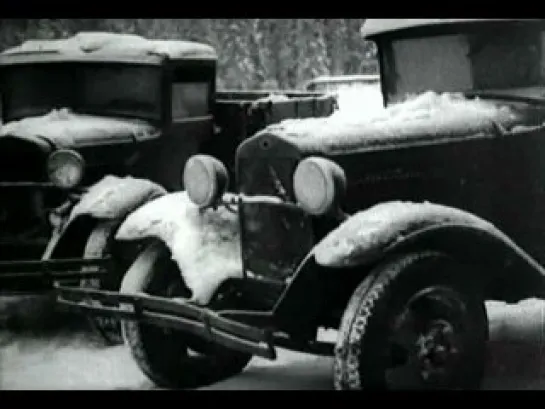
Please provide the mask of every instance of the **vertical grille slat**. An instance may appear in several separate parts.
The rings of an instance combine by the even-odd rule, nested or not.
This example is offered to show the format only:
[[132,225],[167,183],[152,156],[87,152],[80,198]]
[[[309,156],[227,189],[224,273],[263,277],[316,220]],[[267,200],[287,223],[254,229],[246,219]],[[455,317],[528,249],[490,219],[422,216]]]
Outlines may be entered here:
[[249,139],[239,150],[237,160],[238,191],[249,196],[272,196],[282,199],[282,203],[252,201],[241,203],[242,253],[245,269],[254,274],[275,279],[283,279],[293,274],[296,268],[312,248],[313,242],[313,230],[311,218],[295,205],[292,177],[300,158],[299,151],[292,145],[272,135],[265,134]]
[[36,182],[45,182],[47,177],[46,172],[46,164],[48,152],[44,151],[40,144],[20,138],[8,136],[0,136],[0,181],[5,182],[21,181]]
[[311,221],[302,210],[294,206],[288,206],[281,204],[251,202],[241,204],[241,218],[243,226],[243,259],[245,268],[255,274],[277,279],[283,279],[292,275],[299,264],[312,248],[313,238]]
[[[48,227],[47,209],[54,207],[59,203],[59,192],[50,188],[44,188],[41,184],[47,184],[46,163],[49,150],[44,147],[44,142],[7,135],[0,137],[0,181],[2,185],[0,189],[0,244],[8,246],[4,248],[3,252],[9,254],[7,249],[11,243],[27,241],[42,237]],[[14,182],[26,182],[14,186]]]
[[263,195],[276,196],[284,199],[278,188],[278,182],[280,183],[288,198],[292,203],[294,200],[292,176],[298,161],[292,158],[271,158],[267,159],[263,158],[248,158],[239,161],[242,170],[239,175],[239,192],[248,195]]

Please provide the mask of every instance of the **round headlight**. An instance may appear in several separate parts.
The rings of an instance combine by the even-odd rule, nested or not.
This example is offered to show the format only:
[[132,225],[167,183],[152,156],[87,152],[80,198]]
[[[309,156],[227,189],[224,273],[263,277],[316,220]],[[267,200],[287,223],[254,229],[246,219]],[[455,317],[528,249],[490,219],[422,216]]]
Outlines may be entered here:
[[316,157],[310,157],[300,162],[295,171],[293,179],[293,184],[295,196],[300,206],[309,213],[317,216],[326,214],[334,208],[338,203],[345,191],[346,185],[346,178],[343,169],[335,163],[327,159]]
[[52,153],[49,157],[47,163],[47,171],[49,180],[56,186],[63,189],[69,189],[78,185],[81,181],[83,177],[85,165],[83,158],[77,152],[70,150],[59,150]]
[[225,192],[228,185],[229,179],[227,170],[222,162],[208,155],[193,155],[186,163],[183,174],[183,181],[184,187],[190,199],[198,206],[202,208],[210,206],[217,202]]

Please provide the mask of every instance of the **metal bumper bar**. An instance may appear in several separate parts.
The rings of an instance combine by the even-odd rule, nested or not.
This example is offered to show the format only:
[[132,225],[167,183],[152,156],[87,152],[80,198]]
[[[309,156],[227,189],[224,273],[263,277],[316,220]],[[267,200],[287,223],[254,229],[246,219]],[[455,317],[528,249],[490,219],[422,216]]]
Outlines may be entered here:
[[177,299],[169,299],[142,294],[134,295],[122,294],[115,292],[70,287],[55,284],[57,303],[69,310],[95,315],[111,316],[125,320],[134,320],[157,326],[167,327],[191,333],[209,341],[217,343],[229,348],[270,359],[276,359],[273,335],[272,331],[252,326],[224,317],[222,313],[193,305],[183,300]]
[[[108,263],[112,260],[108,257],[102,258],[82,259],[84,258],[70,259],[38,260],[6,261],[0,261],[0,293],[9,288],[14,284],[20,287],[26,285],[31,285],[39,283],[48,284],[52,290],[54,281],[65,280],[79,280],[85,278],[97,278],[108,273]],[[95,267],[87,271],[83,271],[82,267]]]

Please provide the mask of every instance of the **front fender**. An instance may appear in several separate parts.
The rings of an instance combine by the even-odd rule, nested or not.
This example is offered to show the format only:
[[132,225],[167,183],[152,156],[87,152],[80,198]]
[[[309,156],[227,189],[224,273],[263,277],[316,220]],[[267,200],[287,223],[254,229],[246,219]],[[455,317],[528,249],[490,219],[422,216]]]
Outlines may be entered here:
[[87,215],[97,219],[108,220],[118,219],[123,217],[145,203],[167,193],[165,189],[159,185],[148,180],[129,177],[121,178],[109,175],[105,177],[91,187],[81,198],[71,211],[69,218],[69,222],[83,215]]
[[388,202],[373,207],[352,216],[322,240],[313,250],[314,259],[318,265],[325,267],[352,267],[365,265],[372,266],[389,254],[396,252],[406,252],[430,249],[445,252],[470,265],[480,266],[485,273],[478,279],[484,279],[490,298],[500,299],[510,302],[529,297],[544,296],[545,269],[506,235],[492,224],[466,211],[446,206],[429,203],[414,203]]
[[450,224],[458,224],[464,226],[472,226],[488,232],[493,235],[503,235],[497,228],[490,223],[472,214],[462,210],[432,203],[386,202],[357,213],[349,218],[329,234],[319,243],[314,247],[314,255],[317,263],[325,267],[349,267],[373,262],[389,247],[398,242],[402,242],[407,235],[435,225]]
[[[275,306],[275,316],[283,326],[294,330],[300,327],[302,322],[314,323],[330,313],[343,310],[353,291],[373,270],[378,264],[394,254],[431,250],[438,251],[454,257],[468,267],[467,273],[477,273],[471,283],[483,285],[486,299],[502,300],[510,303],[529,298],[545,298],[545,269],[506,235],[490,223],[465,211],[431,203],[410,203],[388,202],[358,213],[348,219],[316,245],[298,268],[293,278]],[[299,311],[294,317],[293,311]]]
[[192,203],[185,192],[178,192],[168,194],[144,205],[128,216],[117,231],[116,240],[136,240],[144,238],[155,238],[160,240],[169,248],[172,258],[177,264],[186,285],[192,292],[192,301],[205,306],[211,299],[217,289],[229,277],[242,277],[243,273],[240,246],[238,213],[230,211],[224,207],[220,207],[216,210],[208,209],[203,211]]
[[88,190],[72,208],[68,217],[54,229],[52,236],[41,259],[48,259],[55,257],[81,254],[81,247],[87,240],[93,229],[100,220],[109,222],[122,219],[128,214],[143,204],[165,194],[166,190],[162,187],[148,180],[129,177],[120,178],[115,176],[107,176],[88,189]]

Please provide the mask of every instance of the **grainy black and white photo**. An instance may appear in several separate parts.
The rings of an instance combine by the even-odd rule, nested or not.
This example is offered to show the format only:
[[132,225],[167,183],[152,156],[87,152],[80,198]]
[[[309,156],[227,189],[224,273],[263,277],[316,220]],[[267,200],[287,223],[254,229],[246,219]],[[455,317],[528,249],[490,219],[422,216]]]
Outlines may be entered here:
[[159,390],[182,389],[225,390],[545,390],[545,50],[545,19],[148,19],[0,19],[0,390]]

